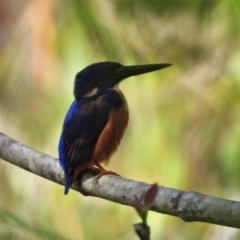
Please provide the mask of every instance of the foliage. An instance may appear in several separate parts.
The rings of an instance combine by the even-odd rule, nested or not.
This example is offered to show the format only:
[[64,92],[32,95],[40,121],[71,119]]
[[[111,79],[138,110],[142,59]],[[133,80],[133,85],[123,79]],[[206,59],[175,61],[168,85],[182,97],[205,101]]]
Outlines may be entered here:
[[[12,137],[48,154],[56,156],[58,140],[64,115],[72,100],[73,79],[76,72],[92,62],[109,60],[129,64],[138,64],[160,62],[170,62],[174,64],[171,68],[158,72],[129,79],[120,86],[128,100],[130,112],[130,121],[126,134],[118,151],[113,158],[108,168],[112,170],[117,169],[120,174],[126,177],[149,182],[156,181],[165,186],[186,190],[190,189],[235,200],[239,199],[240,137],[239,118],[240,101],[239,60],[240,10],[239,1],[136,1],[63,1],[36,0],[32,1],[0,1],[0,130]],[[35,229],[53,229],[54,233],[74,239],[103,239],[107,236],[111,239],[133,239],[131,224],[136,219],[134,213],[128,208],[96,199],[84,198],[73,192],[64,198],[62,188],[0,161],[1,178],[0,185],[0,208],[22,221],[32,228],[31,219],[36,225]],[[240,239],[239,232],[206,224],[187,224],[171,217],[150,214],[149,218],[153,239],[231,239]],[[34,238],[22,224],[18,224],[13,227],[19,231],[23,239]],[[0,222],[6,233],[11,233],[8,225],[1,216]]]

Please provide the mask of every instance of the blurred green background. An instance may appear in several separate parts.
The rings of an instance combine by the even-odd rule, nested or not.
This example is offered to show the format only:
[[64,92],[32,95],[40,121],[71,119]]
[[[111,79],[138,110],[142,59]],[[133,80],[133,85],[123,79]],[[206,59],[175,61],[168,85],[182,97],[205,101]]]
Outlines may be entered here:
[[[232,200],[240,200],[240,63],[240,0],[204,1],[120,1],[103,0],[99,1],[72,1],[22,0],[20,1],[0,1],[0,131],[33,148],[56,157],[58,141],[64,116],[73,99],[72,93],[74,76],[80,70],[91,63],[101,61],[116,61],[126,65],[165,62],[173,63],[172,67],[161,71],[128,79],[120,85],[129,103],[130,117],[129,125],[120,147],[107,168],[117,172],[124,177],[150,183],[157,182],[161,185],[182,190],[192,190]],[[63,187],[29,173],[0,160],[0,239],[81,239],[86,240],[109,239],[125,240],[138,239],[133,232],[132,224],[141,221],[132,208],[95,198],[85,197],[71,190],[68,196],[63,196]],[[240,233],[234,229],[202,223],[186,223],[178,218],[150,212],[149,217],[153,239],[190,240],[206,239],[217,240],[240,239]]]

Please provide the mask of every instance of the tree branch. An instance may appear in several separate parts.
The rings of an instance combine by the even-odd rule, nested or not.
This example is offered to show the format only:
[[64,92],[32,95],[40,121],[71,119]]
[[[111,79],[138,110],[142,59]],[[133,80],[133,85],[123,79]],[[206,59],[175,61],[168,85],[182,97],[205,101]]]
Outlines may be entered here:
[[[179,217],[185,221],[189,222],[194,221],[204,222],[232,227],[236,228],[240,228],[240,202],[232,201],[205,195],[193,191],[185,192],[159,186],[158,194],[155,201],[151,207],[150,210],[165,214]],[[94,177],[97,172],[89,170],[82,174],[81,179],[72,185],[73,189],[87,195],[106,199],[118,203],[131,206],[143,207],[142,200],[145,191],[149,188],[150,184],[148,184],[127,179],[113,175],[106,175],[100,178],[97,182]],[[58,160],[54,158],[32,149],[16,141],[1,133],[0,134],[0,157],[6,161],[35,174],[59,184],[63,184],[64,181],[62,169],[59,167]]]

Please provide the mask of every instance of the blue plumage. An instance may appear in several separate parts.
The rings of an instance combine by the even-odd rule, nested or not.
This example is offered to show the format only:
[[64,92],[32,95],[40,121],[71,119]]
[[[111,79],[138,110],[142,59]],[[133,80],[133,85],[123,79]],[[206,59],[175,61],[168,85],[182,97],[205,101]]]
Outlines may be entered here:
[[[100,90],[100,93],[91,97],[75,100],[70,107],[66,115],[63,126],[62,133],[60,138],[58,150],[59,150],[59,156],[60,164],[64,170],[65,180],[65,194],[67,194],[70,186],[73,179],[74,170],[79,164],[88,166],[87,162],[91,159],[94,149],[94,148],[101,133],[107,123],[110,112],[111,106],[121,106],[121,99],[117,94],[111,93],[111,90],[109,90],[104,92],[104,95]],[[112,100],[115,104],[110,103]],[[114,94],[116,99],[114,101]]]
[[[72,174],[69,174],[68,169],[68,163],[67,152],[65,146],[68,138],[72,142],[74,138],[74,134],[71,134],[71,132],[67,133],[69,131],[65,128],[68,128],[69,122],[74,114],[79,110],[77,109],[81,109],[81,102],[78,102],[74,101],[70,107],[66,115],[64,122],[60,139],[58,147],[59,157],[60,166],[62,167],[64,171],[65,181],[65,187],[64,194],[67,194],[69,190],[72,180]],[[75,126],[71,126],[74,128],[75,128]]]

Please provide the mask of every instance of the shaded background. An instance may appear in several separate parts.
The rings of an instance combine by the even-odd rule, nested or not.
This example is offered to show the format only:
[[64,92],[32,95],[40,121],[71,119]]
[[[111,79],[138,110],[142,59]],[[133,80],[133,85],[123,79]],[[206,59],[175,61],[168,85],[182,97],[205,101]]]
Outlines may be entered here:
[[[240,66],[240,2],[236,0],[208,1],[114,1],[107,0],[95,1],[72,1],[23,0],[19,1],[0,1],[0,130],[11,137],[31,147],[57,158],[57,145],[64,116],[73,99],[73,80],[76,73],[90,63],[100,61],[116,61],[125,64],[139,64],[163,62],[173,62],[173,67],[161,71],[128,79],[120,85],[129,103],[130,117],[129,126],[119,149],[108,167],[125,177],[150,183],[157,182],[161,185],[187,191],[192,190],[232,200],[240,200]],[[103,200],[83,196],[71,190],[68,196],[63,196],[63,187],[29,173],[0,160],[0,239],[82,239],[86,240],[109,239],[125,240],[130,239],[137,239],[132,230],[132,224],[141,221],[133,209]],[[202,223],[185,223],[177,218],[150,212],[149,221],[152,229],[152,239],[169,239],[173,240],[190,239],[204,239],[231,240],[240,238],[239,232],[234,229]]]

